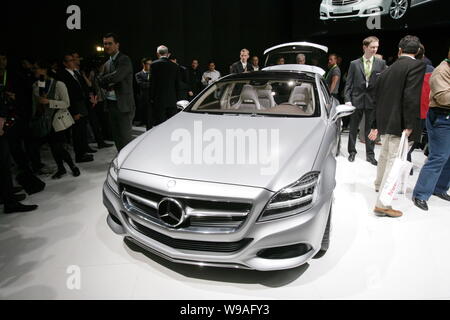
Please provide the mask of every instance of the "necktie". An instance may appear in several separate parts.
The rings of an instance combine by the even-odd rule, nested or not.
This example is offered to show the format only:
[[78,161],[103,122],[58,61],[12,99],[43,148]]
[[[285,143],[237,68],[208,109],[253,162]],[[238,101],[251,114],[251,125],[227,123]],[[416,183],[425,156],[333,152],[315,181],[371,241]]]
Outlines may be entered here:
[[365,74],[367,81],[369,81],[372,71],[372,65],[371,60],[366,60],[365,67]]

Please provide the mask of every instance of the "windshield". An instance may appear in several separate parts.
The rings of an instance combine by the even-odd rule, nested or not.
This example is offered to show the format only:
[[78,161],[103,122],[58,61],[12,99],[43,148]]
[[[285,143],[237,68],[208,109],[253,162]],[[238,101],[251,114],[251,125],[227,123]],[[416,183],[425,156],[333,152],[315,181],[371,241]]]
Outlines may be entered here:
[[190,109],[189,112],[205,113],[238,114],[250,114],[267,116],[315,117],[320,115],[320,108],[316,108],[317,103],[316,94],[313,83],[296,80],[239,80],[218,82],[209,88],[195,103]]

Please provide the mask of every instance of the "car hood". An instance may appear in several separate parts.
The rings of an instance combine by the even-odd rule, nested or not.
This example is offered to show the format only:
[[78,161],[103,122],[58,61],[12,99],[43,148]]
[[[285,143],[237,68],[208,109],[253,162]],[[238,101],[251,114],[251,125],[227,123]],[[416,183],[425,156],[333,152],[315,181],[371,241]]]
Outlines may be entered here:
[[[182,112],[163,124],[153,129],[133,147],[125,157],[121,165],[123,169],[164,176],[175,179],[182,179],[259,187],[276,192],[296,181],[312,169],[326,129],[326,122],[320,118],[305,118],[259,117],[228,115],[213,115]],[[235,135],[240,137],[245,136],[249,139],[239,148],[246,153],[236,152],[238,144]],[[239,159],[237,154],[245,154],[245,158]],[[233,140],[235,153],[231,152],[233,144]]]

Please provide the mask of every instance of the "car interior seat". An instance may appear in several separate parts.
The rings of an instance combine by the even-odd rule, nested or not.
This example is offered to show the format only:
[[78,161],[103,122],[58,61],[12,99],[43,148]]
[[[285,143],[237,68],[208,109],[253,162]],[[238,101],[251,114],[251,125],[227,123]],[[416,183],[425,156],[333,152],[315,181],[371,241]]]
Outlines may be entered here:
[[239,101],[233,109],[235,109],[243,111],[251,111],[262,110],[261,105],[258,98],[258,94],[256,90],[253,86],[249,85],[244,85],[241,94]]
[[276,103],[274,98],[272,89],[273,89],[271,85],[268,84],[264,86],[257,89],[258,98],[262,108],[265,109],[270,109],[275,107]]

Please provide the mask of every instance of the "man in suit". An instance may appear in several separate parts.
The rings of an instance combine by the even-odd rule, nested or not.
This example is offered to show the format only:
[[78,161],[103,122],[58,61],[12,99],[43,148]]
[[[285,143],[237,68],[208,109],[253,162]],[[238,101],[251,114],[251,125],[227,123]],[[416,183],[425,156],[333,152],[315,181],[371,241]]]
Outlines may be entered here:
[[65,69],[58,74],[59,79],[65,84],[68,90],[70,101],[69,111],[75,121],[75,124],[72,129],[73,144],[75,155],[75,159],[77,163],[92,162],[94,159],[92,155],[88,154],[88,151],[91,151],[88,144],[87,134],[88,112],[88,107],[89,90],[83,78],[76,70],[76,62],[73,56],[69,54],[66,54],[63,59],[63,64]]
[[110,33],[104,36],[103,41],[105,52],[110,58],[105,65],[104,72],[99,78],[99,85],[107,91],[106,97],[107,103],[107,108],[110,118],[112,132],[114,141],[119,152],[132,140],[132,124],[135,113],[135,104],[133,86],[133,68],[131,60],[128,56],[119,51],[120,45],[118,38],[115,34]]
[[152,64],[151,75],[152,83],[151,81],[150,97],[153,106],[154,114],[154,125],[156,126],[164,122],[169,119],[177,113],[177,108],[176,104],[179,99],[181,76],[179,66],[169,60],[169,49],[165,46],[160,46],[157,50],[157,55],[159,59]]
[[248,49],[242,49],[240,55],[240,61],[237,62],[232,65],[230,69],[230,73],[235,74],[251,72],[255,71],[254,70],[252,64],[248,62],[249,56],[250,58],[250,53]]
[[[347,77],[345,91],[345,103],[357,107],[350,120],[350,133],[348,146],[349,158],[349,162],[354,162],[357,153],[356,149],[357,133],[361,120],[365,115],[365,137],[369,136],[370,128],[370,122],[373,116],[374,104],[374,89],[377,78],[386,68],[386,62],[375,57],[379,47],[379,39],[375,37],[368,37],[363,42],[364,57],[351,62]],[[366,138],[366,157],[367,161],[376,166],[378,164],[375,158],[374,148],[375,143]]]
[[188,94],[189,96],[189,100],[193,100],[203,89],[202,82],[202,73],[199,67],[199,61],[196,59],[194,59],[191,64],[191,65],[188,69],[187,67],[188,82],[189,90]]
[[[376,98],[376,114],[371,124],[372,131],[369,136],[370,140],[375,141],[378,135],[381,135],[383,147],[381,152],[375,188],[378,192],[382,190],[389,175],[399,149],[402,134],[405,132],[410,139],[415,141],[419,140],[421,136],[420,113],[420,106],[423,81],[426,67],[422,61],[414,59],[420,48],[420,41],[417,37],[411,36],[407,36],[399,42],[399,59],[379,77],[375,90]],[[403,213],[383,204],[379,197],[374,212],[378,215],[392,217],[401,217]]]
[[179,64],[176,56],[172,54],[170,54],[170,56],[169,60],[178,66],[180,74],[180,83],[178,95],[178,100],[188,100],[186,101],[192,100],[193,94],[193,92],[189,91],[192,89],[191,88],[189,84],[189,75],[188,68]]
[[5,135],[6,125],[10,109],[10,100],[14,95],[13,93],[8,91],[9,87],[8,83],[7,62],[7,57],[6,53],[0,52],[0,75],[3,82],[1,85],[4,86],[0,92],[0,199],[4,207],[4,214],[10,214],[22,212],[28,212],[36,210],[39,206],[35,205],[24,205],[19,202],[25,200],[25,195],[16,195],[14,189],[11,169],[12,167],[8,141]]
[[150,58],[143,58],[141,62],[142,62],[143,69],[135,75],[137,86],[137,97],[138,97],[136,114],[136,120],[143,124],[147,124],[148,119],[152,117],[148,116],[151,110],[150,99],[150,72],[152,61]]

